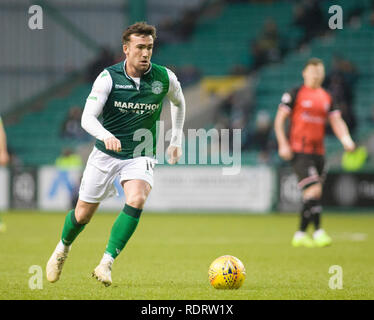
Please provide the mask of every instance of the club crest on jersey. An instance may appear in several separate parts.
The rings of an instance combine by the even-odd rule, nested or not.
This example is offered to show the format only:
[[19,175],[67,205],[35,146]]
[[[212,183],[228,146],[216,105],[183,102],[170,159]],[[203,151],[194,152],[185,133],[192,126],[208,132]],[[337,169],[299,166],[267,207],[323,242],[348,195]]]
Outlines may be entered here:
[[154,81],[151,86],[152,93],[157,94],[161,94],[163,90],[163,86],[162,82],[158,81]]

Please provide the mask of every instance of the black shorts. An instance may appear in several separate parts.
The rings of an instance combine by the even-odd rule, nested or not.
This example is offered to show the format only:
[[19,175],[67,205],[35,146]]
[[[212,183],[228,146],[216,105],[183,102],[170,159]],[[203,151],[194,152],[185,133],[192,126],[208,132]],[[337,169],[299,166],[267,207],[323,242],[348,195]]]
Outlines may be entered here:
[[325,180],[326,174],[324,157],[322,155],[312,154],[295,153],[293,158],[291,161],[294,170],[298,178],[298,185],[300,189],[304,189],[312,185],[317,183],[321,183]]

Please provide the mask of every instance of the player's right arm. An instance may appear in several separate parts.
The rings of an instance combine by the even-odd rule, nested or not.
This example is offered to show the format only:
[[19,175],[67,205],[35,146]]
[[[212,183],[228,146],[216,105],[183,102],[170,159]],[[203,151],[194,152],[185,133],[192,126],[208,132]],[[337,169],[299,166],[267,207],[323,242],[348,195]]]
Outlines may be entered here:
[[287,161],[292,159],[293,153],[288,140],[285,129],[286,122],[291,112],[293,106],[294,100],[293,94],[287,92],[283,94],[282,99],[277,112],[274,123],[274,128],[278,145],[278,150],[279,156],[283,159]]
[[1,116],[0,118],[0,164],[1,166],[5,166],[9,161],[9,155],[7,149],[6,134],[2,123]]
[[82,116],[81,122],[82,128],[86,130],[89,134],[95,137],[95,138],[103,141],[107,150],[110,150],[118,152],[121,151],[121,142],[116,137],[103,127],[98,118],[101,113],[109,95],[111,91],[112,85],[112,79],[108,71],[104,70],[97,78],[94,83],[90,94],[87,99]]

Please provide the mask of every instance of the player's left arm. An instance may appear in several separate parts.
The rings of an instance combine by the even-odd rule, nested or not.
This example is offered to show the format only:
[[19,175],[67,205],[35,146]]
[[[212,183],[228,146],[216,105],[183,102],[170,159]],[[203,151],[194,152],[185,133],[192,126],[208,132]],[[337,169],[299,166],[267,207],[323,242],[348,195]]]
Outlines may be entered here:
[[167,68],[167,72],[169,77],[169,90],[167,95],[170,101],[171,108],[172,130],[172,135],[171,139],[170,144],[167,151],[169,157],[168,162],[169,164],[173,164],[177,163],[180,158],[182,154],[182,148],[183,128],[185,117],[185,109],[186,107],[185,100],[180,83],[174,73]]
[[350,152],[354,150],[356,146],[350,135],[349,130],[346,124],[341,115],[340,111],[336,109],[329,112],[329,121],[332,129],[334,133],[339,140],[342,144],[345,150]]

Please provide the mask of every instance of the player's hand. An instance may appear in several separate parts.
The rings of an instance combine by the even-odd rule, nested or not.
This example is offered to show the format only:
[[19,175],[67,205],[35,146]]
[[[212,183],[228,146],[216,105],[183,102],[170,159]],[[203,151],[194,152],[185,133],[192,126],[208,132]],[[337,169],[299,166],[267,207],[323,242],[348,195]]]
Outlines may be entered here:
[[354,151],[356,148],[356,146],[352,139],[349,137],[347,136],[342,138],[342,143],[345,151],[350,152]]
[[0,152],[0,166],[6,166],[8,163],[10,159],[9,156],[10,155],[6,152]]
[[121,149],[121,144],[120,140],[114,137],[111,137],[104,139],[104,143],[107,150],[111,150],[116,152],[120,152],[122,148]]
[[345,145],[343,146],[345,151],[349,152],[353,152],[356,148],[356,146],[354,142],[352,143],[354,144],[352,144]]
[[289,145],[287,144],[282,144],[284,145],[279,145],[278,152],[280,157],[284,160],[288,161],[292,159],[293,157],[293,153]]
[[167,150],[168,158],[169,156],[168,163],[172,165],[178,162],[182,154],[182,150],[181,147],[174,146],[170,145]]

